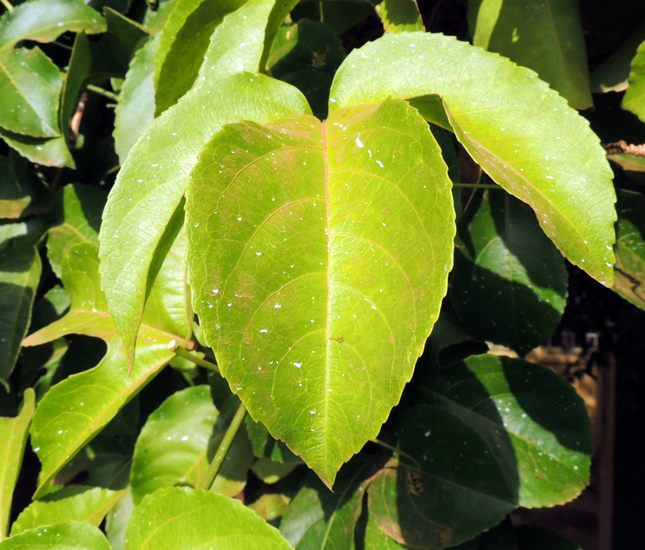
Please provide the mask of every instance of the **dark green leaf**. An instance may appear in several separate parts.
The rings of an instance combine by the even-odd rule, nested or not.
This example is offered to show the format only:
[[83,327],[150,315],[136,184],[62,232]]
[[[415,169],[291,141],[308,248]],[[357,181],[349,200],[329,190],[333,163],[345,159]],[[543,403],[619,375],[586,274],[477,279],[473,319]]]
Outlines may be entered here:
[[250,122],[227,126],[203,149],[187,194],[190,275],[194,306],[209,346],[214,349],[220,369],[255,420],[264,423],[274,437],[282,440],[331,486],[337,470],[371,438],[376,436],[413,372],[415,362],[438,315],[452,261],[454,214],[449,179],[438,147],[425,121],[404,101],[396,100],[379,105],[354,107],[335,112],[323,125],[316,118],[302,114],[264,127]]
[[155,39],[150,39],[146,44],[136,52],[131,62],[121,91],[119,95],[119,101],[115,111],[115,128],[113,133],[116,151],[122,165],[125,161],[128,152],[154,119],[155,95],[153,79],[154,71],[154,62],[160,35],[156,35]]
[[108,541],[98,528],[83,522],[70,522],[62,524],[46,526],[23,532],[0,543],[0,550],[35,550],[43,548],[50,550],[111,550]]
[[18,219],[33,214],[45,212],[49,209],[49,202],[51,198],[51,193],[31,170],[26,161],[13,151],[7,157],[0,157],[0,218]]
[[517,550],[580,550],[580,548],[563,536],[547,528],[531,525],[522,525],[515,529],[517,544]]
[[533,212],[521,202],[501,190],[492,190],[479,197],[479,208],[471,216],[466,212],[459,229],[455,255],[455,267],[451,290],[452,304],[467,328],[483,339],[508,346],[523,355],[546,340],[555,329],[565,308],[567,293],[567,273],[563,257],[541,230]]
[[631,63],[631,69],[629,77],[629,86],[626,91],[623,101],[623,108],[629,110],[635,114],[643,121],[645,121],[645,42],[642,42],[638,48],[636,54]]
[[[505,59],[446,36],[428,33],[404,33],[386,36],[351,53],[336,74],[331,92],[331,112],[346,106],[381,102],[389,97],[410,99],[430,121],[449,126],[474,160],[499,184],[535,210],[542,228],[566,257],[605,285],[612,285],[614,258],[612,248],[614,242],[615,198],[611,171],[596,137],[581,117],[531,71],[517,66]],[[428,97],[441,97],[440,101],[427,102]],[[468,66],[468,78],[464,79],[464,66]],[[443,104],[446,110],[436,110]]]
[[126,536],[128,550],[139,550],[145,548],[154,548],[160,550],[198,550],[204,548],[258,550],[290,550],[289,544],[280,536],[279,532],[238,501],[210,492],[185,488],[166,488],[149,495],[134,510],[128,526]]
[[48,495],[37,501],[32,502],[18,517],[12,526],[11,535],[14,536],[28,530],[49,525],[55,525],[72,521],[84,522],[98,527],[107,513],[123,495],[125,491],[111,491],[107,489],[93,488],[81,486],[72,486]]
[[519,505],[527,508],[562,504],[577,497],[589,481],[591,442],[590,422],[584,403],[572,387],[554,372],[542,366],[517,359],[487,355],[471,357],[449,369],[434,369],[424,385],[436,403],[478,432],[500,462],[505,478]]
[[369,1],[355,0],[334,0],[332,1],[304,1],[299,3],[293,11],[292,16],[295,22],[304,18],[322,21],[334,31],[337,35],[341,35],[359,23],[373,13],[373,9],[372,5]]
[[590,77],[591,89],[592,93],[604,93],[613,91],[617,92],[624,91],[628,86],[628,82],[630,71],[630,66],[633,59],[637,52],[638,47],[645,39],[645,24],[639,28],[614,53],[597,68],[593,72]]
[[34,410],[35,398],[33,390],[29,388],[25,391],[22,409],[16,418],[0,418],[0,439],[3,443],[0,448],[0,541],[7,535],[13,494],[16,482],[21,468],[24,451],[28,436],[28,430]]
[[387,33],[397,33],[404,32],[425,31],[425,27],[420,13],[417,4],[416,0],[384,0],[376,7],[376,11],[380,18]]
[[297,463],[288,463],[276,461],[266,458],[258,458],[253,464],[252,468],[251,468],[255,475],[265,483],[269,484],[273,484],[292,472],[298,465]]
[[471,355],[486,353],[489,349],[486,343],[474,337],[460,324],[458,320],[446,311],[442,311],[441,315],[433,328],[432,332],[426,343],[424,354],[425,358],[429,356],[434,363],[443,367],[446,367]]
[[513,62],[536,71],[542,80],[547,82],[568,101],[573,108],[586,109],[593,106],[590,90],[587,56],[577,0],[539,0],[529,3],[522,0],[505,0],[502,4],[495,0],[475,0],[470,2],[468,16],[474,45],[510,58]]
[[2,89],[2,99],[0,103],[0,125],[6,130],[35,137],[55,137],[60,135],[57,118],[59,98],[63,83],[63,79],[58,68],[37,46],[31,49],[22,48],[0,51],[0,89]]
[[97,188],[78,184],[66,185],[55,197],[53,209],[58,224],[50,229],[47,244],[48,257],[54,273],[60,278],[63,258],[72,247],[83,242],[90,242],[98,245],[98,236],[101,220],[101,216],[107,197],[105,192]]
[[266,521],[273,525],[274,525],[274,521],[283,516],[289,505],[290,501],[289,497],[280,493],[266,493],[261,496],[250,504],[247,504],[247,507],[252,510]]

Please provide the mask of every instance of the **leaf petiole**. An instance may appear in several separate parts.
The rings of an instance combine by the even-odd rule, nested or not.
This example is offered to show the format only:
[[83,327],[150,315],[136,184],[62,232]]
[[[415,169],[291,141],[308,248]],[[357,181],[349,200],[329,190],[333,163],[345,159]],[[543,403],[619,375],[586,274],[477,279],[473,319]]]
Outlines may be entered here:
[[214,363],[200,358],[180,347],[176,347],[173,351],[178,355],[192,362],[197,365],[219,373],[219,367]]
[[246,407],[241,403],[238,409],[226,432],[222,441],[212,461],[201,488],[206,490],[210,490],[225,457],[239,428],[245,417],[246,413]]
[[97,86],[91,85],[87,85],[86,88],[91,91],[107,98],[118,102],[119,98],[118,95],[115,94]]
[[480,184],[460,183],[453,183],[451,186],[461,188],[484,189],[504,189],[498,185],[492,184]]
[[375,438],[370,440],[371,442],[389,450],[411,460],[416,466],[419,471],[421,471],[421,467],[419,463],[410,455],[393,446],[386,443]]
[[9,12],[12,12],[14,8],[13,9],[13,5],[8,1],[10,0],[0,0],[5,7]]

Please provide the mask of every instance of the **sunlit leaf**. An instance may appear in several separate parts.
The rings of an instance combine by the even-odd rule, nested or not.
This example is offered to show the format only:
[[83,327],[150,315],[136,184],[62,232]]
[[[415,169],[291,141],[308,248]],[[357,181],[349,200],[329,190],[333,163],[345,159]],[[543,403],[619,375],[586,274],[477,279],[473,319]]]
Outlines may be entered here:
[[15,133],[0,127],[0,137],[12,148],[25,158],[35,163],[47,166],[64,167],[74,168],[75,164],[67,146],[66,141],[64,136],[53,138],[38,138]]
[[25,446],[27,441],[29,425],[34,411],[35,401],[34,391],[29,387],[25,392],[22,408],[17,417],[13,418],[0,417],[0,439],[3,443],[0,447],[0,541],[7,535],[13,494],[15,486],[22,463]]
[[468,17],[474,45],[510,58],[513,62],[533,70],[555,90],[568,100],[573,109],[586,109],[593,106],[590,89],[587,56],[577,0],[536,0],[530,3],[520,0],[475,0],[469,3]]
[[542,232],[532,211],[518,200],[500,190],[488,191],[468,206],[475,211],[465,214],[459,229],[455,257],[455,270],[451,290],[452,304],[466,327],[485,340],[509,346],[523,355],[546,340],[556,328],[566,305],[567,289],[567,273],[564,260],[553,244]]
[[187,194],[190,278],[194,305],[208,345],[214,349],[220,370],[243,401],[252,417],[266,425],[273,436],[282,440],[331,486],[337,469],[377,433],[411,377],[416,360],[438,315],[452,261],[454,214],[450,184],[438,146],[424,120],[402,100],[338,110],[324,123],[304,114],[268,126],[244,123],[225,127],[202,152]]
[[125,494],[114,506],[107,515],[106,522],[105,531],[112,550],[125,550],[126,546],[125,539],[125,532],[134,507],[131,492],[128,488]]
[[631,69],[629,77],[629,86],[626,91],[623,101],[623,108],[629,110],[635,114],[643,121],[645,121],[645,42],[642,42],[638,48],[636,54],[631,63]]
[[[496,182],[535,210],[542,228],[566,257],[605,285],[612,285],[614,258],[612,248],[614,242],[615,198],[611,172],[598,139],[581,117],[531,71],[517,66],[505,59],[446,36],[428,33],[404,33],[386,36],[352,52],[336,74],[331,92],[331,112],[346,106],[381,102],[389,97],[409,99],[427,119],[453,130],[470,155]],[[468,65],[468,77],[464,78],[463,65]]]
[[28,530],[37,528],[42,526],[53,525],[74,521],[84,522],[98,527],[107,513],[123,495],[125,491],[111,491],[107,489],[94,488],[81,486],[72,486],[53,493],[31,503],[18,517],[12,526],[11,535],[13,536]]
[[159,550],[197,550],[205,548],[216,548],[220,550],[234,550],[242,548],[246,550],[289,550],[290,546],[277,531],[240,502],[215,493],[187,488],[166,488],[146,497],[133,513],[126,532],[126,550],[139,550],[145,548],[155,548]]
[[23,532],[0,543],[0,550],[33,550],[44,548],[51,550],[111,550],[109,543],[103,534],[98,528],[83,522],[68,522],[63,524],[46,526]]
[[416,0],[384,0],[376,7],[376,11],[380,18],[387,33],[398,33],[403,32],[426,31]]

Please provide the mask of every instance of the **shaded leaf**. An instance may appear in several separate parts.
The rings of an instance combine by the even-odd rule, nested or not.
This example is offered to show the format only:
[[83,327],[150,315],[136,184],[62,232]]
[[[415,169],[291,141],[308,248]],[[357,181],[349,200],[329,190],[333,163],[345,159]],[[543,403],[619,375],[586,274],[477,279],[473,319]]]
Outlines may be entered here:
[[25,160],[13,151],[7,156],[0,157],[0,218],[18,219],[33,214],[45,212],[49,209],[49,202],[51,198],[51,193],[33,173]]
[[222,549],[244,548],[250,550],[290,550],[289,544],[280,536],[279,532],[238,501],[210,492],[185,488],[166,488],[146,497],[133,513],[126,532],[127,550],[138,550],[144,548],[196,550],[207,547]]
[[[423,387],[434,402],[468,425],[484,439],[501,465],[507,482],[520,506],[529,508],[562,504],[576,498],[588,483],[591,451],[591,437],[590,422],[584,403],[573,388],[554,372],[542,366],[517,359],[488,355],[472,356],[448,369],[432,369]],[[486,459],[486,453],[481,454],[477,459]]]
[[105,21],[99,13],[82,2],[77,0],[31,0],[17,6],[11,11],[5,12],[0,20],[0,49],[8,48],[16,42],[23,40],[31,40],[41,42],[50,42],[54,40],[65,31],[93,33],[100,33],[105,31]]
[[221,0],[217,2],[210,2],[202,0],[179,0],[170,14],[160,36],[160,41],[153,67],[154,79],[153,95],[156,94],[156,117],[171,106],[193,86],[199,72],[202,62],[209,59],[204,57],[208,48],[211,36],[226,15],[234,11],[244,4],[244,0]]
[[425,121],[402,100],[338,110],[324,123],[304,114],[265,126],[247,123],[225,126],[202,152],[193,173],[186,204],[189,241],[189,267],[194,305],[208,345],[214,349],[220,369],[256,421],[262,422],[275,438],[285,441],[330,486],[340,466],[376,435],[401,395],[439,311],[452,261],[454,214],[449,179],[437,145]]
[[15,133],[0,127],[0,136],[7,144],[21,155],[30,161],[40,165],[59,167],[67,167],[74,168],[75,164],[67,146],[66,141],[64,136],[53,138],[38,138]]
[[[152,124],[129,154],[126,163],[120,171],[107,203],[100,235],[101,247],[101,277],[119,333],[123,336],[128,355],[132,356],[135,337],[145,303],[144,289],[157,247],[186,190],[189,174],[197,160],[197,155],[215,133],[225,124],[245,119],[266,122],[296,113],[308,112],[306,101],[298,91],[287,85],[261,75],[237,74],[212,82],[208,81],[185,96],[181,103],[166,112]],[[253,97],[264,97],[262,102],[253,101]],[[206,109],[206,103],[218,107]]]
[[629,86],[626,90],[622,105],[624,109],[626,109],[637,115],[641,121],[645,121],[645,42],[642,42],[638,48],[636,54],[631,63],[631,68],[629,76]]
[[[243,491],[246,485],[249,471],[254,459],[253,451],[244,424],[238,431],[222,463],[219,471],[209,490],[219,493],[229,497],[235,497]],[[229,423],[219,426],[220,433],[215,432],[212,440],[209,458],[212,459]]]
[[273,525],[274,521],[283,516],[289,505],[291,499],[286,495],[279,493],[266,493],[261,496],[250,504],[247,504],[247,507],[252,510],[262,518]]
[[123,496],[112,508],[108,513],[106,520],[106,524],[105,531],[112,550],[125,550],[126,546],[125,537],[126,528],[134,508],[131,491],[128,488]]
[[299,3],[294,9],[292,13],[292,17],[294,21],[298,21],[303,18],[307,18],[318,21],[324,21],[325,25],[329,26],[337,35],[341,35],[359,23],[373,13],[373,7],[371,2],[359,0],[334,0],[332,1],[304,1]]
[[155,55],[160,35],[156,35],[155,39],[151,39],[136,52],[131,62],[121,91],[119,95],[119,101],[115,110],[115,128],[113,133],[116,151],[122,164],[124,163],[129,151],[145,130],[154,120],[155,96],[153,80]]
[[49,260],[55,274],[60,278],[63,259],[69,250],[77,244],[84,242],[90,242],[98,245],[98,233],[101,221],[101,216],[107,197],[106,193],[100,189],[80,184],[66,185],[57,194],[54,201],[53,210],[58,224],[51,228],[48,233],[47,250]]
[[539,0],[529,3],[519,0],[505,0],[502,4],[496,0],[476,0],[469,3],[468,18],[474,45],[510,58],[513,62],[533,70],[555,90],[568,100],[573,109],[586,109],[593,106],[590,89],[587,57],[577,0]]
[[33,389],[29,388],[25,391],[22,408],[16,418],[0,418],[0,439],[3,443],[0,447],[0,541],[7,535],[13,494],[20,470],[28,434],[28,430],[35,407],[35,397]]
[[37,46],[31,49],[23,48],[0,51],[0,89],[2,89],[2,100],[0,104],[0,126],[12,132],[37,137],[55,137],[60,135],[57,118],[59,98],[63,83],[63,79],[58,68]]
[[520,525],[515,530],[517,542],[517,550],[543,550],[547,548],[550,550],[580,550],[580,548],[565,537],[549,529],[535,525]]
[[466,327],[484,340],[506,345],[523,355],[546,340],[556,328],[566,304],[568,278],[564,260],[553,244],[542,232],[532,211],[518,200],[500,190],[485,191],[471,217],[466,212],[458,234],[455,256],[455,267],[451,290],[452,303]]
[[72,521],[85,522],[98,528],[107,513],[123,495],[125,491],[111,491],[107,489],[94,488],[81,486],[72,486],[60,490],[53,494],[47,495],[40,500],[32,502],[18,517],[12,526],[11,535],[14,536],[25,531],[43,526],[60,524]]
[[276,461],[266,458],[258,458],[253,464],[251,468],[256,476],[265,483],[269,484],[273,484],[292,472],[298,465],[297,463],[288,463]]
[[435,324],[431,334],[426,343],[423,355],[430,357],[433,362],[442,367],[446,367],[471,355],[486,353],[489,349],[486,343],[472,336],[460,323],[457,318],[445,311],[443,311]]
[[425,27],[417,5],[417,0],[385,0],[376,7],[376,12],[380,17],[386,33],[397,33],[404,32],[425,31]]
[[614,284],[613,289],[624,298],[641,309],[645,309],[645,196],[639,193],[625,190],[619,190],[617,208],[618,213],[617,234],[617,241],[615,246],[616,260]]
[[593,72],[590,77],[591,91],[594,93],[604,93],[612,91],[618,92],[623,91],[628,87],[628,82],[631,63],[637,52],[638,47],[645,39],[645,25],[642,25],[606,60],[597,68]]
[[483,438],[464,422],[438,407],[420,405],[407,409],[400,433],[398,448],[413,458],[414,462],[402,454],[400,461],[393,459],[375,477],[368,489],[370,511],[382,531],[400,543],[419,548],[444,548],[464,542],[499,523],[516,505],[516,498],[507,484],[500,464]]
[[275,440],[269,433],[267,429],[262,423],[254,421],[249,415],[245,419],[249,438],[252,444],[255,456],[259,458],[266,458],[276,462],[287,463],[299,463],[303,461],[291,451],[283,442]]
[[[611,171],[596,137],[583,119],[529,70],[517,66],[505,59],[446,36],[428,33],[404,33],[386,36],[351,53],[336,74],[331,92],[330,112],[346,106],[381,102],[389,97],[409,99],[428,120],[452,129],[470,155],[496,182],[535,210],[542,228],[566,257],[605,285],[612,285],[615,202]],[[468,65],[468,80],[463,78],[463,64]]]
[[62,524],[46,526],[23,532],[0,543],[0,550],[19,550],[45,548],[53,550],[105,550],[111,550],[108,541],[98,528],[83,522],[68,522]]

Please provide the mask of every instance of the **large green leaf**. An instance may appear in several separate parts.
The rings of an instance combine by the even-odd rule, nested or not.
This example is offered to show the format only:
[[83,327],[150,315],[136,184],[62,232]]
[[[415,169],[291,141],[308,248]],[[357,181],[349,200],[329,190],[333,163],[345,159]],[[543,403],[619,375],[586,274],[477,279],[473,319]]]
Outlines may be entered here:
[[59,223],[49,230],[47,245],[48,258],[55,274],[61,278],[61,266],[66,253],[75,245],[84,242],[90,242],[98,245],[98,233],[100,226],[101,216],[107,197],[105,192],[98,188],[77,184],[66,186],[56,194],[53,207],[54,213]]
[[473,429],[464,422],[439,407],[419,405],[407,409],[400,432],[398,447],[402,452],[399,460],[393,459],[375,477],[368,489],[370,510],[381,530],[398,542],[418,548],[444,548],[464,542],[499,523],[516,505],[516,498],[506,481],[502,468],[486,441]]
[[0,439],[3,443],[0,447],[0,541],[7,535],[12,499],[15,486],[21,466],[28,435],[28,430],[34,410],[35,396],[33,389],[29,388],[25,391],[22,409],[16,418],[0,418]]
[[[42,232],[36,224],[24,224],[25,233],[0,244],[0,306],[2,313],[0,320],[0,383],[6,385],[17,360],[22,340],[25,336],[29,327],[32,308],[41,273],[41,262],[38,250],[34,247],[34,243]],[[0,226],[5,230],[13,226],[22,227],[23,223]]]
[[474,0],[469,3],[468,17],[474,45],[503,55],[518,64],[536,71],[542,80],[547,82],[568,101],[573,108],[586,109],[593,106],[590,89],[587,57],[577,0],[538,0],[528,3],[522,0]]
[[0,550],[37,550],[43,548],[50,550],[111,550],[109,543],[103,534],[98,528],[83,522],[68,522],[63,524],[46,526],[23,532],[0,543]]
[[296,550],[319,550],[348,549],[352,548],[355,527],[362,510],[363,498],[367,484],[365,480],[369,473],[370,464],[360,460],[356,460],[342,469],[338,478],[338,489],[333,493],[311,473],[306,477],[302,487],[291,502],[280,524],[280,533]]
[[[31,335],[24,341],[24,345],[38,345],[71,333],[82,334],[102,338],[107,344],[107,354],[94,369],[71,376],[51,389],[39,404],[31,430],[32,444],[43,465],[37,495],[43,494],[47,484],[62,467],[117,414],[174,355],[171,349],[184,337],[167,329],[180,328],[186,324],[186,308],[176,306],[181,297],[186,301],[182,267],[177,262],[183,263],[183,254],[170,253],[158,276],[159,284],[153,287],[151,293],[151,307],[146,313],[146,321],[153,322],[153,326],[143,324],[138,337],[138,356],[130,375],[127,368],[127,358],[111,317],[106,310],[105,298],[99,284],[97,249],[93,243],[81,243],[71,248],[63,260],[62,279],[72,299],[71,310],[65,317]],[[166,293],[168,297],[166,304],[160,296]]]
[[60,524],[72,521],[84,522],[98,527],[107,513],[123,495],[125,491],[112,491],[105,489],[80,486],[72,486],[46,496],[41,500],[32,502],[18,517],[12,526],[11,535],[14,536],[25,531],[43,526]]
[[208,386],[195,386],[173,394],[149,417],[138,438],[134,453],[131,474],[131,482],[133,501],[137,505],[144,496],[164,487],[179,485],[188,485],[199,487],[209,468],[209,462],[207,454],[210,438],[218,418],[218,413],[213,405]]
[[398,33],[403,32],[426,31],[416,0],[384,0],[376,7],[376,11],[380,18],[387,33]]
[[216,548],[222,550],[289,550],[290,546],[280,535],[278,531],[238,501],[210,492],[185,488],[166,488],[145,497],[141,504],[135,508],[126,532],[126,550],[138,550],[146,548],[155,548],[159,550],[197,550],[205,548]]
[[434,402],[478,432],[498,459],[508,484],[516,496],[518,505],[530,508],[562,504],[576,498],[588,483],[591,451],[591,434],[589,418],[582,400],[571,386],[555,373],[545,367],[517,359],[487,355],[471,357],[448,369],[432,369],[423,388]]
[[156,35],[154,39],[150,39],[143,47],[138,50],[132,59],[119,96],[118,104],[115,110],[115,128],[113,133],[116,151],[122,164],[123,164],[131,148],[154,119],[155,101],[155,94],[153,81],[154,69],[154,61],[160,35]]
[[615,198],[611,172],[597,138],[582,118],[530,70],[515,65],[508,60],[443,35],[427,33],[405,33],[388,35],[351,53],[336,74],[331,92],[331,112],[346,106],[381,102],[389,97],[409,99],[427,119],[453,130],[468,152],[496,182],[535,210],[542,228],[566,257],[605,285],[612,285],[614,257],[612,247],[614,242]]
[[645,121],[645,42],[642,42],[638,48],[636,54],[631,63],[631,69],[629,77],[629,86],[626,91],[623,101],[623,108],[629,110],[635,114],[643,121]]
[[42,42],[49,42],[54,40],[65,31],[93,33],[105,32],[105,21],[99,13],[82,2],[77,0],[32,0],[15,7],[12,11],[5,12],[0,20],[0,49],[9,48],[19,40],[30,40]]
[[2,92],[2,101],[0,101],[0,126],[12,132],[37,137],[55,137],[60,134],[57,117],[59,98],[63,83],[63,79],[58,68],[37,46],[31,49],[22,48],[11,50],[0,51],[0,88]]
[[519,201],[502,191],[492,190],[479,197],[479,207],[471,220],[466,220],[469,213],[465,214],[458,232],[459,237],[456,244],[455,267],[451,290],[452,304],[467,328],[483,339],[509,346],[522,355],[545,341],[555,329],[565,308],[567,293],[567,273],[564,260],[550,240],[542,232],[531,210]]
[[118,330],[123,337],[128,355],[133,356],[135,338],[145,303],[146,283],[156,249],[187,188],[189,173],[197,161],[197,155],[216,132],[225,124],[246,119],[264,123],[297,113],[309,112],[306,99],[292,87],[261,75],[252,75],[244,73],[225,77],[219,80],[208,81],[185,96],[181,103],[167,111],[152,124],[130,152],[108,199],[100,234],[101,248],[101,276],[112,315]]
[[618,213],[617,234],[617,241],[615,246],[616,260],[614,283],[614,290],[624,298],[641,309],[645,309],[645,196],[639,193],[625,190],[619,190],[617,208]]
[[215,2],[200,0],[178,0],[164,27],[154,62],[154,93],[156,93],[156,117],[177,102],[192,86],[196,79],[202,64],[205,60],[204,56],[209,45],[211,36],[224,17],[244,4],[246,0],[222,0]]
[[426,122],[405,101],[393,100],[380,105],[360,106],[336,111],[323,123],[309,115],[294,116],[264,127],[251,122],[225,126],[202,152],[192,176],[186,203],[189,240],[189,266],[194,306],[209,346],[214,349],[220,370],[243,401],[252,417],[266,425],[273,436],[282,440],[331,486],[337,470],[371,438],[376,436],[411,377],[415,363],[438,314],[452,264],[454,227],[454,212],[446,166]]

